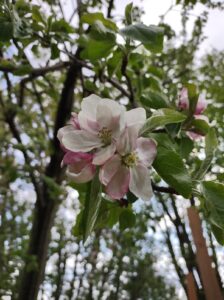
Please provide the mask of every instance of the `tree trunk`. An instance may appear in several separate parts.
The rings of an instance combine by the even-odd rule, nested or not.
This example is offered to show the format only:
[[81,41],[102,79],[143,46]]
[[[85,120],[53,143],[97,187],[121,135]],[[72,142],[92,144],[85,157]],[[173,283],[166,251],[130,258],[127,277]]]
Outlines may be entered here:
[[187,290],[188,300],[198,300],[197,293],[197,289],[195,284],[195,280],[193,275],[194,274],[190,273],[186,276]]
[[[34,209],[33,224],[30,237],[30,241],[26,260],[22,275],[18,299],[21,300],[35,300],[37,297],[40,285],[43,279],[46,263],[47,254],[50,237],[50,233],[54,218],[58,207],[59,199],[53,199],[50,193],[50,187],[45,183],[43,183],[43,191],[41,198],[37,196],[36,204]],[[59,141],[57,139],[57,132],[60,127],[64,126],[71,113],[74,97],[74,88],[80,72],[80,65],[75,62],[73,62],[69,68],[67,74],[58,106],[54,130],[54,135],[53,142],[54,152],[51,157],[50,162],[46,169],[45,175],[53,179],[58,184],[61,182],[62,172],[60,165],[62,157],[62,153],[60,149]],[[35,261],[36,268],[31,268],[31,259]]]
[[217,278],[214,270],[212,267],[212,262],[211,258],[208,253],[205,240],[203,236],[200,219],[198,213],[194,207],[190,207],[188,210],[188,216],[193,237],[196,248],[197,249],[196,254],[197,259],[199,268],[201,274],[202,282],[205,291],[206,299],[209,300],[223,300],[223,296],[219,286]]

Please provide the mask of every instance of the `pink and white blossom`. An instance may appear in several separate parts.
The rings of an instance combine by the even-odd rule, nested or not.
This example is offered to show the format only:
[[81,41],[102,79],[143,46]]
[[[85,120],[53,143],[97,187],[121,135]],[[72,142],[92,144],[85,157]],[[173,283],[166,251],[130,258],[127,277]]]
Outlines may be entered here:
[[[69,150],[75,152],[88,152],[96,149],[93,160],[93,164],[97,165],[101,165],[115,153],[116,149],[116,141],[125,126],[125,119],[124,115],[125,111],[124,107],[112,100],[108,99],[103,99],[95,95],[91,95],[82,101],[81,110],[78,115],[78,124],[79,128],[71,130],[71,127],[64,129],[62,140],[62,144]],[[77,122],[75,118],[75,125]]]
[[[197,131],[189,130],[191,131],[187,131],[186,133],[192,140],[196,140],[200,139],[203,135],[200,133],[195,132]],[[202,120],[208,123],[209,123],[209,120],[207,116],[203,115],[194,115],[194,118],[197,120]]]
[[[187,88],[183,87],[180,93],[178,107],[184,110],[189,110],[189,105],[190,107],[189,101],[188,92]],[[205,110],[207,106],[207,102],[204,94],[200,94],[198,99],[194,114],[195,115],[200,115]]]
[[138,137],[138,129],[132,126],[133,127],[127,127],[117,141],[117,153],[101,167],[99,176],[101,183],[105,185],[105,189],[107,194],[114,199],[121,199],[129,190],[138,197],[144,200],[149,200],[152,196],[152,192],[149,168],[151,165],[156,155],[156,144],[153,140],[148,138]]
[[96,165],[100,166],[99,180],[105,185],[105,192],[114,199],[120,199],[127,193],[128,189],[138,197],[146,200],[151,198],[152,192],[149,169],[156,155],[156,145],[154,141],[148,138],[138,137],[139,131],[146,121],[146,111],[142,108],[138,108],[127,111],[115,101],[107,99],[102,99],[95,95],[91,95],[83,100],[79,114],[73,113],[70,122],[58,131],[58,138],[65,153],[62,163],[62,165],[67,165],[67,175],[77,183],[86,182],[92,179],[96,170]]
[[[203,120],[207,122],[209,122],[208,118],[202,114],[206,108],[207,106],[207,102],[204,94],[200,94],[198,99],[194,113],[194,118]],[[189,105],[188,91],[187,88],[183,87],[180,93],[180,94],[178,106],[183,110],[189,110],[190,103]],[[189,137],[193,140],[195,140],[202,137],[202,134],[196,132],[192,130],[190,130],[186,132]]]
[[84,183],[89,181],[92,180],[95,174],[96,168],[92,163],[93,158],[93,154],[80,152],[74,152],[69,150],[63,145],[62,140],[64,135],[75,130],[80,130],[80,128],[77,116],[79,116],[75,113],[72,113],[72,116],[67,126],[65,126],[58,131],[58,138],[61,143],[61,147],[65,154],[62,161],[61,166],[67,166],[67,168],[66,172],[67,176],[75,182],[78,183]]
[[93,179],[94,176],[96,171],[96,167],[92,164],[93,156],[92,154],[79,152],[75,153],[70,151],[68,151],[65,155],[63,159],[63,164],[67,165],[67,169],[66,172],[67,176],[75,182],[78,183],[84,183],[89,181]]

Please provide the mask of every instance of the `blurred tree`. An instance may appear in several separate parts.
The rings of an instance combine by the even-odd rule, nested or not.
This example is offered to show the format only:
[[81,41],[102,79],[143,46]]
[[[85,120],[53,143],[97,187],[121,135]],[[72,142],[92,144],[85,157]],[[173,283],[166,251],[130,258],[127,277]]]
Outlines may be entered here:
[[[187,35],[186,27],[190,17],[190,11],[197,1],[180,1],[182,6],[182,31],[179,36],[165,21],[165,16],[161,17],[160,26],[164,28],[165,46],[162,54],[162,36],[158,28],[144,32],[146,36],[135,38],[142,45],[131,43],[127,31],[123,30],[123,37],[127,35],[126,44],[117,40],[118,28],[114,21],[116,14],[114,1],[79,1],[75,3],[55,1],[28,1],[19,0],[15,2],[0,1],[0,78],[1,82],[0,105],[1,174],[0,179],[0,297],[5,300],[7,295],[13,299],[73,299],[177,299],[177,289],[187,290],[185,277],[188,272],[193,273],[199,299],[205,299],[204,291],[188,223],[186,219],[186,209],[190,204],[199,207],[197,198],[183,201],[174,190],[163,186],[164,181],[153,171],[153,185],[155,196],[151,204],[145,204],[139,213],[131,213],[132,196],[128,196],[128,208],[117,203],[110,204],[104,199],[103,209],[97,220],[96,231],[84,247],[81,241],[78,212],[82,212],[88,185],[78,186],[65,180],[64,170],[60,165],[63,155],[57,137],[57,130],[66,124],[72,111],[78,111],[83,97],[93,93],[120,101],[130,108],[140,105],[145,107],[149,116],[157,109],[170,107],[176,109],[178,89],[188,81],[195,82],[208,93],[209,103],[206,114],[218,129],[219,145],[212,166],[208,168],[207,178],[223,180],[223,76],[224,72],[223,53],[215,51],[205,56],[199,64],[197,60],[197,52],[204,38],[203,30],[207,20],[207,12],[196,18],[191,36]],[[193,174],[201,167],[203,151],[203,142],[194,143],[186,136],[177,136],[178,126],[169,125],[163,132],[153,132],[159,143],[172,143],[179,156],[186,162]],[[220,269],[222,265],[219,258],[219,247],[210,230],[222,245],[224,240],[223,230],[216,226],[203,224],[204,234],[213,259],[219,286],[223,289]],[[142,12],[140,8],[127,6],[125,17],[118,22],[119,27],[140,22]],[[210,220],[210,211],[202,199],[200,209],[204,220]],[[200,1],[209,9],[216,7],[222,9],[222,3]],[[162,273],[159,269],[161,256],[169,261]],[[164,132],[169,133],[164,141]]]

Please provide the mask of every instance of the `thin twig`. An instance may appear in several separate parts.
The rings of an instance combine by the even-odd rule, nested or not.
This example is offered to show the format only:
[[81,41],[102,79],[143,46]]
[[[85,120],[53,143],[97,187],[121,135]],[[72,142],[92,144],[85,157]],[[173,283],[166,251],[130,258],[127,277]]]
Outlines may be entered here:
[[167,187],[159,186],[155,185],[152,181],[152,187],[154,191],[165,193],[177,195],[179,195],[179,194],[176,190],[171,187]]
[[131,104],[133,108],[137,107],[137,102],[136,104],[135,99],[134,91],[133,89],[131,80],[128,74],[127,73],[127,72],[128,58],[126,54],[123,58],[121,70],[122,75],[126,78],[127,84],[128,87],[130,92],[129,99]]

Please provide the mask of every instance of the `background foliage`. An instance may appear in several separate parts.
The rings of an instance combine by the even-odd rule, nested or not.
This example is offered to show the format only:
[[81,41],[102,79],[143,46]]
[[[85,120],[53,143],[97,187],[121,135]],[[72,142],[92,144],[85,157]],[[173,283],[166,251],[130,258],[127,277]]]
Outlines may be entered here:
[[[191,193],[192,183],[189,173],[196,175],[194,179],[205,179],[223,181],[223,114],[224,98],[223,77],[224,72],[223,53],[214,50],[198,61],[197,52],[204,37],[203,32],[207,19],[207,13],[195,18],[194,27],[190,36],[185,32],[192,8],[199,2],[209,9],[223,9],[221,1],[176,1],[182,13],[182,32],[178,34],[161,18],[161,23],[149,27],[140,23],[142,12],[140,8],[128,5],[118,22],[114,1],[77,1],[71,11],[67,12],[68,2],[52,1],[28,1],[19,0],[14,3],[7,1],[0,1],[0,78],[1,82],[0,103],[1,174],[0,181],[0,298],[6,299],[47,299],[184,299],[187,290],[185,275],[193,270],[199,299],[205,299],[186,213],[186,207],[195,204],[202,214],[204,234],[221,290],[223,271],[219,243],[224,245],[223,202],[223,186],[208,182],[203,184],[202,197],[188,200],[167,190],[164,181],[187,199]],[[120,204],[103,201],[95,225],[95,230],[84,246],[81,237],[83,233],[82,216],[88,185],[76,185],[66,179],[60,165],[62,155],[56,135],[58,129],[64,125],[69,118],[71,111],[78,111],[82,98],[92,93],[119,101],[129,108],[141,105],[146,108],[149,118],[156,109],[176,109],[178,90],[188,82],[195,82],[199,91],[206,91],[209,103],[206,113],[218,135],[218,147],[212,132],[208,132],[205,152],[203,139],[194,143],[185,135],[177,136],[179,115],[172,116],[172,126],[167,120],[155,119],[149,124],[154,131],[151,135],[157,140],[160,150],[152,172],[155,197],[147,204],[130,196]],[[182,169],[179,180],[175,181],[176,169]],[[208,129],[201,123],[200,130],[207,134]],[[156,130],[164,121],[165,131]]]

